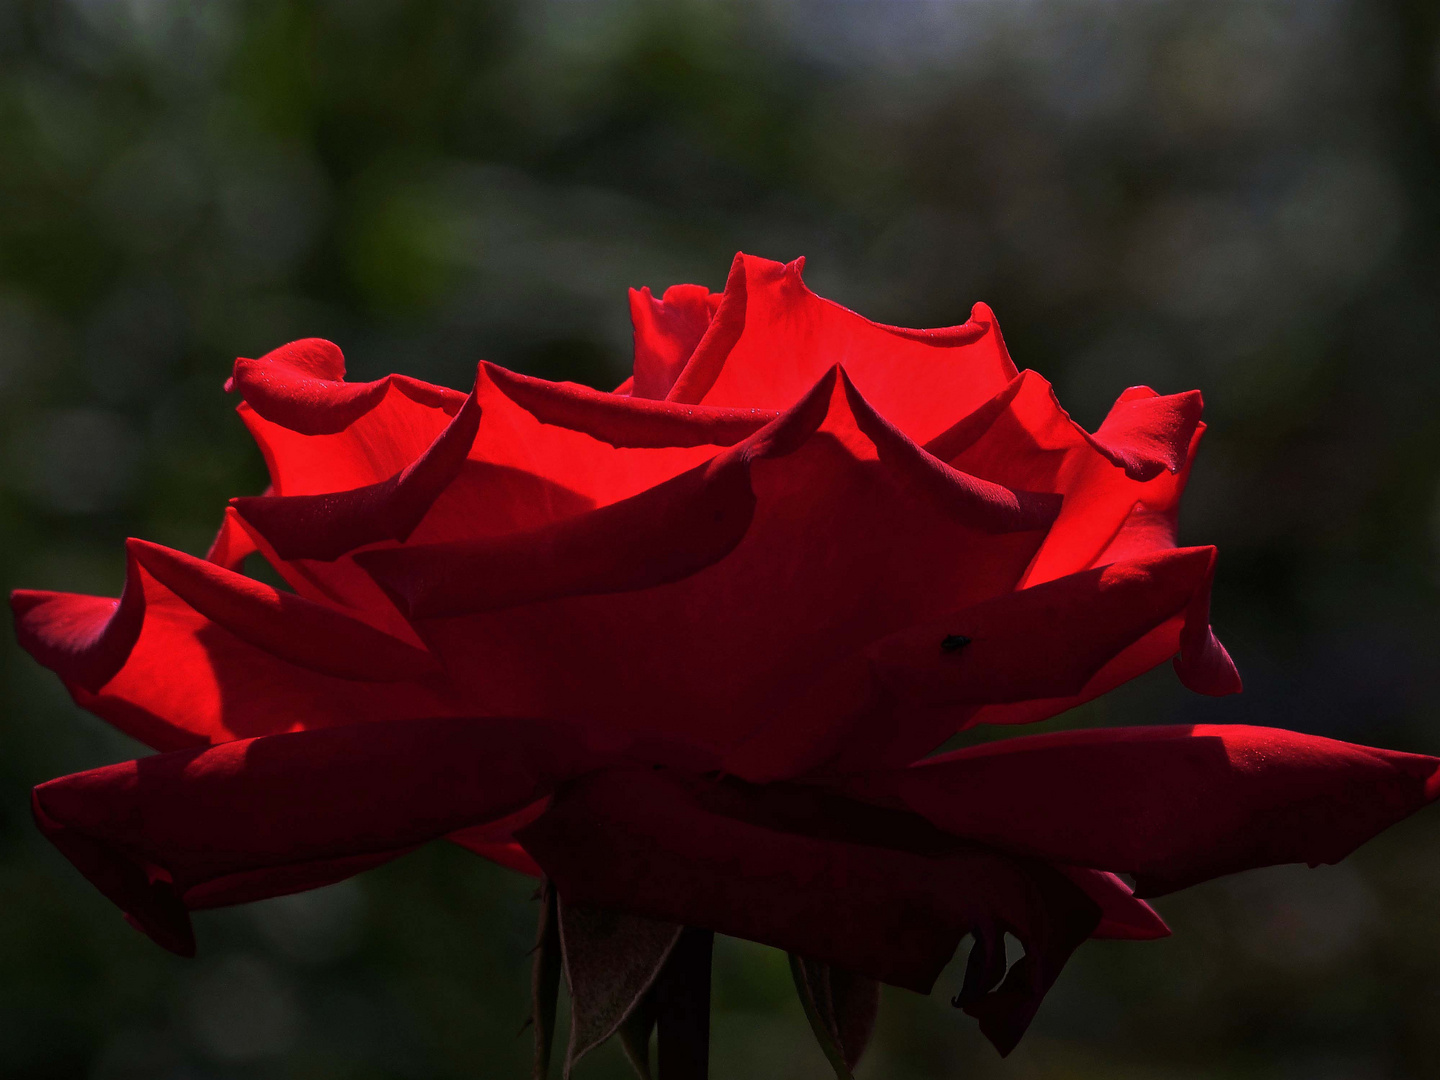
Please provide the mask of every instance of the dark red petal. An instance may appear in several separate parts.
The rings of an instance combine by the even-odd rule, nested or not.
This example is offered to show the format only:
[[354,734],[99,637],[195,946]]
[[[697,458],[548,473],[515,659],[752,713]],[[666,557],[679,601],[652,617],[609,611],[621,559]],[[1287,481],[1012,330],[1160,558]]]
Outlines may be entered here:
[[18,591],[12,597],[18,640],[37,660],[58,673],[79,703],[149,745],[166,749],[311,726],[452,712],[454,707],[427,681],[415,681],[436,668],[427,654],[334,611],[234,574],[216,565],[132,540],[126,586],[121,600],[56,593]]
[[1063,875],[1042,864],[1006,858],[965,844],[948,854],[931,856],[778,830],[707,809],[683,785],[654,770],[616,769],[591,774],[558,792],[546,814],[517,834],[570,903],[616,908],[640,916],[710,929],[767,944],[926,994],[965,933],[994,927],[1014,933],[1027,947],[1027,959],[1001,989],[970,1003],[1003,1053],[1013,1046],[1068,956],[1098,923],[1099,909]]
[[961,326],[935,330],[909,330],[877,324],[812,293],[801,280],[802,260],[784,264],[737,254],[719,309],[669,394],[670,400],[732,407],[789,408],[834,364],[842,364],[863,394],[882,415],[915,441],[927,441],[998,392],[1016,374],[992,314],[984,304],[976,304],[969,321]]
[[937,462],[879,418],[848,382],[833,372],[784,417],[700,467],[626,501],[526,532],[461,543],[360,552],[355,558],[392,592],[451,675],[484,713],[584,716],[599,724],[689,741],[708,750],[726,747],[829,665],[890,630],[1011,590],[1055,510],[1054,501],[984,483]]
[[438,672],[438,666],[430,654],[384,634],[340,612],[162,546],[134,539],[126,541],[131,560],[201,615],[251,645],[278,658],[319,673],[364,682],[396,682],[413,680]]
[[702,286],[694,285],[675,285],[666,289],[661,299],[654,298],[648,287],[630,290],[629,299],[634,338],[634,375],[630,393],[637,397],[651,399],[664,399],[707,330],[721,298]]
[[535,877],[540,877],[544,874],[533,859],[514,838],[515,831],[534,820],[549,806],[548,796],[513,814],[479,825],[471,826],[449,834],[447,838],[459,846],[508,868]]
[[1091,935],[1096,938],[1126,940],[1154,940],[1171,935],[1170,928],[1149,904],[1135,896],[1132,889],[1114,873],[1056,863],[1056,868],[1083,890],[1101,909],[1101,920]]
[[1283,730],[1235,725],[1105,729],[1064,732],[994,742],[891,772],[853,779],[851,792],[900,802],[949,832],[1043,858],[1137,875],[1139,895],[1158,895],[1226,873],[1284,862],[1331,863],[1440,794],[1440,759],[1364,747]]
[[194,952],[187,910],[255,899],[327,884],[452,831],[503,817],[542,798],[560,780],[591,767],[595,760],[564,727],[533,720],[450,719],[343,727],[234,742],[203,750],[168,753],[60,778],[36,787],[32,806],[41,829],[93,883],[160,944],[180,953]]
[[[1108,666],[1155,631],[1170,626],[1169,653],[1149,659],[1153,665],[1181,648],[1179,617],[1193,608],[1197,594],[1208,595],[1214,548],[1176,549],[1068,576],[989,599],[967,609],[934,618],[874,641],[830,671],[805,695],[774,716],[724,762],[727,771],[757,782],[784,778],[821,765],[837,773],[908,763],[927,753],[977,717],[974,706],[1051,701],[1083,693]],[[943,640],[964,640],[953,652],[942,648]]]

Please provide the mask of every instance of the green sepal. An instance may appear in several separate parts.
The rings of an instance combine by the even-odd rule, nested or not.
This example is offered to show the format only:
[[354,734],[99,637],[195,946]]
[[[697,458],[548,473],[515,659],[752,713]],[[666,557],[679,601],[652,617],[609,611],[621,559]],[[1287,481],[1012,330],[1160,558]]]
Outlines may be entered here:
[[792,976],[807,1019],[838,1080],[853,1080],[852,1070],[863,1054],[873,1032],[879,1001],[879,984],[873,979],[791,954],[789,960]]
[[[565,1068],[566,1080],[577,1062],[589,1051],[622,1030],[626,1021],[638,1013],[632,1036],[634,1046],[644,1045],[645,1070],[635,1067],[642,1077],[647,1077],[649,1030],[654,1024],[653,1010],[648,1025],[645,1020],[648,994],[683,933],[680,926],[599,909],[566,904],[562,899],[559,904],[560,937],[571,1003],[571,1028]],[[639,1042],[641,1026],[644,1030],[644,1043]]]

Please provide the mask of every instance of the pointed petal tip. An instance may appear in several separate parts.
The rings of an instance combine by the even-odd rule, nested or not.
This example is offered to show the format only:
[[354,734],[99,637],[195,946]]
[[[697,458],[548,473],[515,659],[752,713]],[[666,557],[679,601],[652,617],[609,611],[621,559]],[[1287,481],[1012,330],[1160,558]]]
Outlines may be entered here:
[[1208,696],[1218,697],[1241,693],[1243,689],[1243,681],[1233,660],[1226,649],[1213,632],[1207,628],[1205,642],[1196,656],[1188,656],[1183,652],[1172,660],[1173,666],[1182,684],[1192,691]]

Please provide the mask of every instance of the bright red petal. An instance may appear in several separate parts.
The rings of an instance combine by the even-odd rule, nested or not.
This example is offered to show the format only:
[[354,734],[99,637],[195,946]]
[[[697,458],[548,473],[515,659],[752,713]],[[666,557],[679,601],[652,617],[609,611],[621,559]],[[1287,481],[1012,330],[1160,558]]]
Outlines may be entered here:
[[211,563],[132,539],[125,591],[120,600],[60,593],[19,591],[12,598],[19,641],[40,662],[58,673],[79,703],[150,745],[168,750],[231,738],[362,720],[451,713],[455,708],[436,688],[437,664],[427,653],[334,610],[256,582]]
[[1167,512],[1177,505],[1196,443],[1201,401],[1197,393],[1160,397],[1139,387],[1124,394],[1096,435],[1089,435],[1061,408],[1049,384],[1029,370],[984,405],[927,444],[927,450],[958,468],[1009,487],[1058,493],[1065,497],[1060,515],[1025,578],[1025,585],[1035,584],[1101,564],[1101,556],[1138,502]]
[[634,339],[634,374],[629,393],[642,398],[664,400],[708,328],[722,298],[699,285],[675,285],[666,289],[661,299],[655,298],[648,288],[630,290],[629,297]]
[[668,395],[672,401],[785,410],[800,399],[830,366],[841,363],[865,397],[879,413],[916,442],[929,440],[1002,389],[1015,373],[991,311],[977,303],[967,324],[938,330],[909,330],[877,324],[811,292],[800,279],[803,260],[782,264],[741,254],[734,261],[718,311]]

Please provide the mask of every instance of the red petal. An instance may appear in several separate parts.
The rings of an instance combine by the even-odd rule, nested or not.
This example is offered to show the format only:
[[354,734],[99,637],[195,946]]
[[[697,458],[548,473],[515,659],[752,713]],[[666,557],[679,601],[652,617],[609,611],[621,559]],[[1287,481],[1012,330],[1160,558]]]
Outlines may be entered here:
[[831,374],[785,417],[699,468],[635,497],[537,530],[470,542],[366,552],[356,558],[394,593],[451,674],[486,714],[582,716],[627,730],[682,737],[706,748],[721,748],[759,722],[774,703],[874,637],[945,609],[1009,591],[1037,543],[1054,504],[970,478],[937,462],[881,421],[848,382]]
[[427,654],[334,611],[273,589],[212,564],[139,541],[130,541],[126,589],[120,601],[70,594],[20,591],[12,597],[19,641],[39,661],[59,674],[78,702],[148,744],[167,749],[248,735],[368,719],[448,713],[454,708],[426,682],[415,681],[436,669]]
[[1101,919],[1091,936],[1101,939],[1136,940],[1154,940],[1170,936],[1171,930],[1159,915],[1149,904],[1135,896],[1131,888],[1114,873],[1056,863],[1056,868],[1083,890],[1101,909]]
[[1200,395],[1142,396],[1139,388],[1124,394],[1097,435],[1091,437],[1060,407],[1049,384],[1028,370],[984,405],[927,444],[927,450],[959,469],[1014,488],[1059,493],[1065,498],[1060,515],[1025,578],[1025,584],[1035,584],[1113,560],[1100,558],[1138,502],[1168,513],[1177,506],[1197,441]]
[[232,508],[227,507],[221,526],[206,555],[206,559],[229,570],[240,572],[246,558],[257,552],[258,548],[250,534],[243,526]]
[[[1193,607],[1196,595],[1208,593],[1214,548],[1173,550],[1080,573],[1008,593],[910,627],[873,642],[840,663],[801,698],[768,719],[749,741],[725,759],[725,770],[757,782],[785,778],[821,766],[835,774],[907,763],[933,750],[957,730],[987,715],[974,706],[1055,701],[1086,693],[1118,658],[1136,659],[1131,650],[1157,630],[1169,627],[1168,654],[1142,658],[1154,664],[1180,648],[1180,616]],[[952,653],[940,647],[953,634],[968,643]]]
[[982,1026],[1004,1053],[1015,1044],[1069,954],[1095,928],[1100,913],[1082,892],[1052,868],[963,845],[947,854],[931,855],[807,835],[710,810],[681,784],[657,771],[620,769],[591,774],[557,794],[546,814],[519,832],[520,840],[555,882],[567,902],[616,908],[636,915],[706,928],[771,945],[926,994],[966,932],[993,938],[1008,930],[1023,941],[1028,952],[999,990],[987,993],[1004,969],[975,990],[967,1009],[983,1017]]
[[41,829],[98,888],[159,943],[183,954],[195,950],[186,909],[246,901],[326,884],[458,829],[504,817],[546,795],[558,781],[592,766],[595,760],[564,728],[536,721],[445,719],[345,727],[232,742],[209,749],[162,754],[53,780],[34,789],[33,807]]
[[463,395],[398,375],[368,383],[354,384],[344,382],[345,368],[342,352],[333,343],[319,339],[304,339],[281,346],[257,360],[238,358],[226,390],[240,393],[254,412],[271,423],[308,436],[339,434],[382,405],[393,385],[406,399],[423,408],[456,410]]
[[429,448],[405,468],[385,481],[346,491],[283,497],[268,496],[235,499],[232,506],[267,539],[279,556],[287,560],[304,558],[330,561],[358,547],[384,540],[403,541],[413,532],[441,492],[457,477],[471,448],[481,420],[481,410],[473,393]]
[[782,264],[741,254],[736,256],[720,306],[705,335],[669,393],[670,400],[736,407],[789,408],[834,364],[842,363],[862,393],[883,416],[916,441],[928,440],[1001,389],[1016,374],[991,311],[977,303],[967,324],[939,330],[909,330],[877,324],[812,293],[800,279],[803,260]]
[[1108,729],[1062,732],[986,744],[892,772],[853,779],[849,790],[885,800],[896,798],[946,831],[1009,849],[1059,861],[1137,875],[1139,895],[1156,896],[1212,877],[1255,867],[1292,862],[1331,863],[1440,794],[1440,759],[1370,748],[1282,730],[1235,725]]
[[1147,481],[1164,472],[1177,473],[1187,464],[1187,455],[1203,411],[1203,400],[1198,390],[1163,397],[1146,387],[1132,387],[1120,396],[1090,441],[1115,464],[1123,468],[1132,480]]
[[634,376],[630,393],[639,398],[664,399],[707,330],[721,297],[698,285],[675,285],[666,289],[662,299],[656,299],[647,288],[630,290],[629,296],[634,338]]

